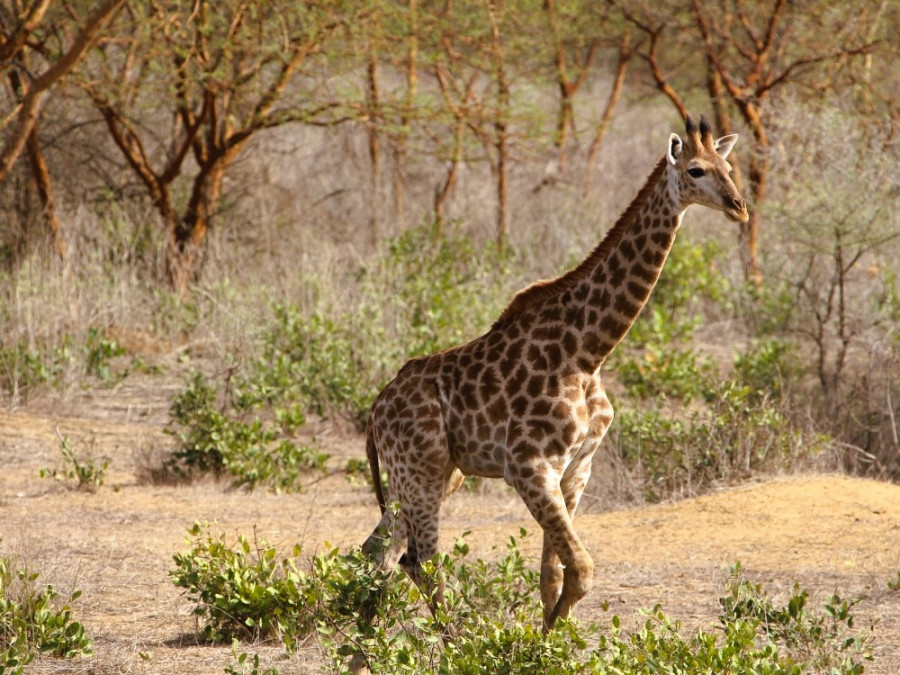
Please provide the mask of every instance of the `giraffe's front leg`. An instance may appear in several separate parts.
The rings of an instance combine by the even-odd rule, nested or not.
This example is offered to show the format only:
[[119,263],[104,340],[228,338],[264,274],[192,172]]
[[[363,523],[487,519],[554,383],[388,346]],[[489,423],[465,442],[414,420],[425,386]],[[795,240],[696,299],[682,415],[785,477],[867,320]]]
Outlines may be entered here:
[[563,567],[547,532],[545,530],[543,538],[543,543],[540,580],[540,592],[543,609],[545,630],[550,624],[550,617],[560,597],[563,581]]
[[[544,531],[544,552],[542,557],[541,594],[544,605],[545,630],[552,628],[558,618],[568,616],[571,608],[589,592],[593,582],[593,561],[574,530],[566,499],[561,488],[560,476],[538,459],[536,464],[522,465],[513,470],[515,487],[535,519]],[[553,564],[557,559],[563,568]]]
[[[561,611],[568,613],[568,609],[563,610],[560,605],[565,579],[565,568],[558,555],[550,532],[545,530],[544,534],[542,556],[540,588],[543,607],[545,631],[551,628]],[[597,444],[593,439],[589,439],[583,447],[579,458],[568,468],[559,485],[570,522],[574,515],[590,476],[592,458]]]

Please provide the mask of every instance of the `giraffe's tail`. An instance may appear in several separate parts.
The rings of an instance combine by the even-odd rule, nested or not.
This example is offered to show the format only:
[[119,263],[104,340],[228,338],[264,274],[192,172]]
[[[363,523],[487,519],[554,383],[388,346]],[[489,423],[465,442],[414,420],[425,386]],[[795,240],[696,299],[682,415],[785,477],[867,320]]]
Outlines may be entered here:
[[377,450],[371,428],[367,431],[366,452],[371,472],[376,498],[382,514],[385,514],[386,506]]

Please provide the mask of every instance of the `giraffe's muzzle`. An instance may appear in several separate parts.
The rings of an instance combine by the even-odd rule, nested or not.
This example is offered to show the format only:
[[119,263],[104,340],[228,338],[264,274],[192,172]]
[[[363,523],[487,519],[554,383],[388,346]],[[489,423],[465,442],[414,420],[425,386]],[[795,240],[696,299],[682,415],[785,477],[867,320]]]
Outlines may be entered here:
[[727,217],[732,221],[744,223],[749,220],[749,213],[747,209],[746,204],[741,197],[730,197],[726,199],[727,206],[724,212]]

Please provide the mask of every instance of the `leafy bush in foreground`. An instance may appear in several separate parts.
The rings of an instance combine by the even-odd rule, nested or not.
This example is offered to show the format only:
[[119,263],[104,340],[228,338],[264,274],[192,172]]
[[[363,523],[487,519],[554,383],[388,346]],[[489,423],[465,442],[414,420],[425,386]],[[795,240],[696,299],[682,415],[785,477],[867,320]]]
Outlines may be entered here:
[[[0,561],[0,675],[20,675],[38,654],[48,654],[56,657],[67,658],[91,655],[93,642],[86,635],[82,624],[74,620],[69,604],[58,606],[58,594],[51,585],[39,589],[35,584],[39,575],[17,568],[12,558],[2,557]],[[80,597],[80,591],[75,591],[67,602],[73,602]]]
[[[188,532],[193,539],[192,550],[174,556],[175,568],[169,574],[177,587],[186,589],[188,598],[196,603],[194,613],[203,620],[203,636],[210,641],[218,641],[235,637],[258,639],[276,636],[290,648],[298,638],[310,630],[311,624],[306,595],[308,584],[308,576],[299,570],[291,558],[279,559],[275,548],[263,542],[251,541],[238,535],[236,547],[229,547],[221,535],[213,536],[208,528],[196,523]],[[293,556],[299,555],[299,547],[294,547]]]
[[469,550],[464,538],[457,541],[451,554],[441,555],[425,566],[426,574],[441,573],[446,582],[446,605],[433,615],[427,611],[420,591],[403,573],[387,574],[357,552],[342,555],[336,548],[314,557],[308,572],[300,572],[296,558],[280,561],[273,547],[258,542],[255,552],[246,539],[238,537],[238,550],[231,550],[222,539],[195,525],[190,534],[198,540],[191,552],[176,556],[172,578],[198,603],[196,613],[205,620],[204,634],[213,639],[228,636],[279,637],[290,650],[306,632],[314,632],[333,672],[345,672],[349,664],[364,664],[376,673],[433,672],[450,674],[546,672],[561,673],[728,673],[791,674],[818,672],[853,675],[862,672],[862,661],[869,659],[867,639],[854,631],[853,602],[832,595],[821,612],[808,609],[808,593],[796,586],[784,606],[774,603],[759,585],[747,581],[736,564],[727,583],[718,626],[685,636],[680,622],[667,616],[659,606],[641,611],[646,620],[633,631],[625,631],[619,616],[612,616],[609,629],[564,620],[551,633],[542,633],[537,573],[519,549],[521,538],[509,540],[505,555],[495,562],[468,558]]

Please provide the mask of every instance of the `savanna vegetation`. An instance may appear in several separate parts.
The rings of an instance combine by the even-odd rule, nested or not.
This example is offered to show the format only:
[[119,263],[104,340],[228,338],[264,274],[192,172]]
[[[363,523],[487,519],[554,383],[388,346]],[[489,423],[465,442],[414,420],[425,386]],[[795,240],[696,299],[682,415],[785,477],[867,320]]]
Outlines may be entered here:
[[[236,488],[296,492],[326,469],[366,476],[361,464],[334,467],[305,428],[311,417],[361,429],[373,397],[405,360],[480,336],[522,285],[561,272],[585,255],[639,188],[686,112],[708,113],[717,132],[742,135],[732,159],[736,183],[751,203],[751,221],[739,228],[714,215],[690,212],[649,306],[606,368],[618,415],[596,463],[583,508],[591,510],[691,496],[762,475],[825,469],[900,481],[900,211],[897,5],[887,1],[586,1],[502,2],[182,0],[0,0],[0,205],[0,393],[8,407],[25,407],[44,395],[115,386],[133,376],[178,382],[167,430],[172,440],[145,479],[178,484],[212,472]],[[745,672],[857,671],[864,646],[848,635],[852,602],[835,597],[820,613],[809,613],[802,588],[781,608],[736,572],[722,605],[722,633],[686,635],[657,607],[637,634],[570,624],[546,638],[536,631],[534,580],[511,543],[509,557],[497,564],[465,559],[465,542],[441,564],[455,582],[464,638],[444,647],[436,619],[413,610],[415,589],[400,578],[384,579],[351,554],[323,553],[307,567],[263,544],[227,544],[198,526],[196,548],[176,556],[171,579],[194,599],[210,640],[270,636],[290,647],[300,631],[318,635],[337,671],[354,655],[385,672],[426,667],[456,673],[478,653],[528,668],[632,672],[651,657],[671,667]],[[87,654],[91,643],[68,613],[47,615],[54,593],[33,588],[36,577],[2,558],[3,607],[34,606],[66,636],[43,642],[0,617],[0,672],[16,672],[36,653]],[[101,458],[85,457],[61,436],[62,467],[45,473],[77,489],[97,490],[109,465]],[[164,371],[130,346],[148,341],[178,350],[178,365]],[[508,616],[481,612],[477,600],[491,586],[515,598]],[[378,627],[360,625],[352,605],[378,597],[383,617]],[[236,589],[226,576],[246,581],[245,565],[263,579],[251,590]],[[229,672],[263,672],[245,652]]]

